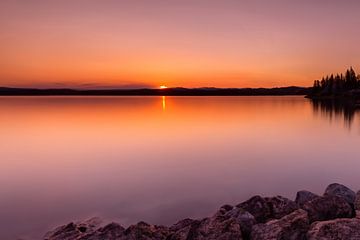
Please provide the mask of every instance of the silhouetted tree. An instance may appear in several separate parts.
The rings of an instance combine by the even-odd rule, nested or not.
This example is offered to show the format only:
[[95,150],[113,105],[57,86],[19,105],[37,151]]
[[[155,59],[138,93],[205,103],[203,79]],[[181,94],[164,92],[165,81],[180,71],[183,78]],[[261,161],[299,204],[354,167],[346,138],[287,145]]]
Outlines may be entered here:
[[344,93],[344,92],[360,88],[360,75],[356,75],[356,74],[355,70],[351,67],[350,68],[346,70],[345,75],[341,74],[335,74],[337,75],[331,74],[330,76],[328,75],[320,80],[315,80],[314,82],[313,89],[313,93],[315,94],[326,95],[336,95]]

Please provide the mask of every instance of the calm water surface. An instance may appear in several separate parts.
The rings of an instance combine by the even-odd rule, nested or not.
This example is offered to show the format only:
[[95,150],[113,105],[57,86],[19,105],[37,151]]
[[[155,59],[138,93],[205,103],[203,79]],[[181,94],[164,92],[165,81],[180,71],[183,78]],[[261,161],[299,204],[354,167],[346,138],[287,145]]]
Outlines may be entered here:
[[201,217],[214,213],[218,207],[226,203],[236,204],[256,194],[273,196],[279,194],[293,199],[297,190],[306,189],[319,193],[331,182],[341,182],[356,190],[360,189],[360,128],[359,115],[356,111],[313,103],[302,97],[0,97],[0,239],[15,239],[19,237],[26,239],[38,238],[53,227],[73,221],[98,216],[110,221],[117,221],[126,226],[141,220],[159,224],[169,224],[186,217]]

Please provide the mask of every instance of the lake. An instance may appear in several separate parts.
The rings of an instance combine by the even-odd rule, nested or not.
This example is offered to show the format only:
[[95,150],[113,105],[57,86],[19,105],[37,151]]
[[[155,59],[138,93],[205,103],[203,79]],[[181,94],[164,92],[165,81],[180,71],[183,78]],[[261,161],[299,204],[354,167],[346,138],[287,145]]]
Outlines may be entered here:
[[340,182],[355,190],[360,190],[359,159],[360,130],[359,113],[354,109],[343,108],[339,106],[315,103],[301,96],[280,97],[0,97],[0,197],[0,239],[38,239],[54,227],[73,221],[82,220],[97,216],[109,221],[117,221],[126,227],[141,220],[156,224],[171,224],[183,218],[190,217],[196,218],[211,215],[224,203],[237,204],[257,194],[265,196],[281,195],[294,199],[297,190],[305,189],[321,194],[327,185],[333,182]]

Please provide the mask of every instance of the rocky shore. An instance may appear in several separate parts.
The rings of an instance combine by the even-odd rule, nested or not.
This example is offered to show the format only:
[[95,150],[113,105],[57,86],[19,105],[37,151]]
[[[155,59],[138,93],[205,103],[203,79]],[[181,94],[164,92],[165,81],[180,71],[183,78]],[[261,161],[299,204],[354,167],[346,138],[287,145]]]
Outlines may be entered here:
[[117,223],[111,223],[103,226],[97,218],[83,222],[67,224],[47,233],[43,239],[50,240],[206,240],[213,240],[217,239],[224,240],[313,240],[318,239],[325,240],[333,240],[342,239],[351,240],[360,239],[360,191],[357,193],[339,183],[329,184],[322,196],[304,190],[298,192],[295,201],[280,196],[268,197],[255,196],[246,201],[234,206],[230,205],[223,205],[213,216],[200,219],[184,219],[169,227],[152,225],[144,222],[140,222],[125,229]]

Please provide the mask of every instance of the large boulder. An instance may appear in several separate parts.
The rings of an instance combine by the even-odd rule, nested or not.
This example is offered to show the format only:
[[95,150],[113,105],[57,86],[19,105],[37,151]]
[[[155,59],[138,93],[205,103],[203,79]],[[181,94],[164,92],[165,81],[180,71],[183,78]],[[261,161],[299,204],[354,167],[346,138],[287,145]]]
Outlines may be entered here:
[[238,208],[241,208],[247,211],[253,215],[258,223],[262,223],[268,220],[271,216],[271,210],[266,200],[260,196],[254,196],[248,200],[237,205]]
[[311,225],[310,229],[307,234],[308,240],[356,240],[360,239],[360,219],[353,218],[351,219],[338,219],[320,222],[316,222]]
[[295,201],[300,208],[302,208],[304,205],[306,203],[318,197],[320,197],[319,196],[311,192],[304,190],[297,192]]
[[344,198],[349,204],[353,204],[355,200],[356,195],[354,191],[343,185],[337,183],[333,183],[328,186],[325,191],[324,196],[336,196]]
[[308,230],[309,226],[309,222],[307,212],[301,209],[299,209],[284,217],[280,219],[272,220],[264,224],[258,224],[253,226],[253,229],[251,234],[250,239],[255,240],[302,240],[306,239],[306,234]]
[[343,198],[336,196],[324,196],[322,197],[318,197],[309,202],[304,204],[303,209],[307,211],[309,218],[310,222],[318,221],[322,221],[329,220],[337,218],[350,218],[354,216],[354,212],[352,208],[348,202]]

